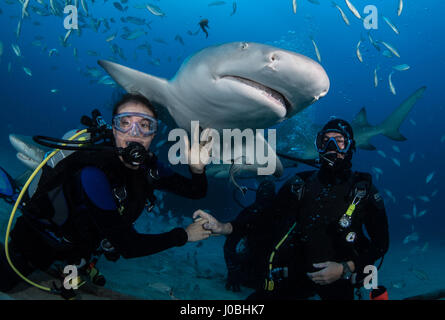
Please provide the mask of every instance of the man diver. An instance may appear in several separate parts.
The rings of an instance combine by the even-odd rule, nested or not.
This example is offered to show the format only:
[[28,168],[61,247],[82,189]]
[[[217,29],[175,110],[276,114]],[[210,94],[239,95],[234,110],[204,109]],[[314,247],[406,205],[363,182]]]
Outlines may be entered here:
[[275,196],[275,183],[268,179],[264,179],[259,185],[256,191],[256,197],[254,203],[244,208],[237,216],[233,223],[240,226],[236,231],[227,236],[224,246],[224,256],[228,272],[226,284],[226,289],[236,292],[240,292],[240,285],[254,288],[258,282],[263,278],[263,271],[260,264],[265,260],[264,248],[271,241],[267,236],[267,231],[268,225],[264,225],[259,223],[268,221],[265,216],[271,212],[273,208],[273,203]]
[[[153,154],[148,151],[157,129],[157,118],[155,110],[145,97],[135,94],[125,94],[120,101],[116,103],[113,110],[112,141],[113,147],[107,150],[93,151],[76,151],[62,160],[53,168],[45,164],[37,189],[31,198],[21,202],[23,215],[18,218],[10,235],[9,250],[11,261],[24,277],[37,269],[46,270],[57,260],[81,267],[89,264],[91,257],[104,253],[109,260],[116,261],[121,256],[125,258],[141,257],[159,252],[175,246],[181,246],[190,241],[198,241],[208,237],[211,232],[202,228],[203,221],[191,223],[187,228],[175,228],[171,231],[159,234],[138,234],[132,226],[146,207],[154,205],[155,198],[153,194],[155,189],[165,190],[187,198],[198,199],[206,196],[207,182],[204,162],[189,165],[191,179],[181,176],[159,162]],[[2,244],[0,252],[0,292],[10,290],[21,280],[8,264]],[[204,144],[200,148],[206,148],[210,153],[210,147]],[[124,151],[117,154],[116,150]]]
[[[354,299],[354,288],[361,286],[367,274],[364,269],[368,265],[372,265],[387,252],[389,245],[388,223],[383,200],[371,180],[371,174],[351,171],[351,162],[355,146],[352,128],[346,121],[339,119],[331,119],[317,135],[315,143],[318,151],[321,164],[320,169],[298,173],[284,184],[275,198],[273,214],[265,216],[270,226],[268,232],[273,235],[274,240],[268,245],[268,259],[263,262],[264,272],[264,281],[258,284],[256,291],[248,299],[308,299],[317,295],[322,299],[349,300]],[[221,223],[204,211],[200,210],[194,213],[194,218],[199,216],[210,221],[202,226],[213,233],[228,235],[242,230],[247,222],[240,225],[236,221]]]

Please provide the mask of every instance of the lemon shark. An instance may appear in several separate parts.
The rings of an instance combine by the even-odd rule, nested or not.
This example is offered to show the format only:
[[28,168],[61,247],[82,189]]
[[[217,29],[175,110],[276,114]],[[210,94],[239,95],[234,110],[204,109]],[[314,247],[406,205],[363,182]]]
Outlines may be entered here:
[[[202,49],[185,60],[173,78],[169,80],[151,75],[110,61],[101,60],[97,61],[115,81],[128,92],[142,94],[154,104],[162,121],[172,127],[184,128],[190,134],[191,121],[199,121],[200,128],[211,128],[216,130],[231,129],[266,129],[297,114],[327,94],[329,90],[330,82],[327,74],[321,65],[315,61],[298,53],[263,44],[251,42],[231,42]],[[280,176],[283,170],[280,160],[276,159],[277,163],[275,175]],[[268,149],[275,157],[274,150]],[[243,148],[252,148],[244,144]]]

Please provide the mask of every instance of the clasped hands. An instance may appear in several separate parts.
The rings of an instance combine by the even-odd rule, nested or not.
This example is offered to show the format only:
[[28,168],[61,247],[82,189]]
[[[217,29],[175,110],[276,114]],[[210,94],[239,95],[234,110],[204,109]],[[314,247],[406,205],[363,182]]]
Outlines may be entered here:
[[229,223],[221,223],[210,214],[202,210],[198,210],[193,213],[194,222],[187,227],[186,230],[188,237],[189,242],[199,241],[205,239],[206,239],[212,235],[229,235],[232,231],[232,225]]

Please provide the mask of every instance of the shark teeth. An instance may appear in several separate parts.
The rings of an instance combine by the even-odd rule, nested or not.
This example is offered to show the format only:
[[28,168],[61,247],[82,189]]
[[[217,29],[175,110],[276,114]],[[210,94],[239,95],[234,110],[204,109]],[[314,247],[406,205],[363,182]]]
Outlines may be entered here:
[[221,78],[228,78],[236,81],[241,82],[256,89],[260,90],[263,95],[272,100],[275,102],[277,102],[281,105],[287,110],[289,110],[291,106],[291,105],[284,95],[277,91],[260,83],[253,81],[249,79],[237,76],[224,76]]

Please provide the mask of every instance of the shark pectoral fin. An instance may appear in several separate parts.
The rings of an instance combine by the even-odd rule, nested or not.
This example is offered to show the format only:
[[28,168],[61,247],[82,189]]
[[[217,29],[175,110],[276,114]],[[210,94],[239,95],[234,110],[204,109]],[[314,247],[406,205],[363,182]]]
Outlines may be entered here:
[[383,133],[383,135],[393,140],[398,141],[404,141],[408,139],[405,137],[397,130],[398,131],[392,131]]
[[417,101],[422,97],[426,88],[425,86],[418,89],[405,100],[381,125],[383,135],[391,139],[398,141],[403,141],[407,139],[399,132],[399,128]]
[[[98,60],[98,64],[121,86],[129,93],[138,93],[144,96],[156,106],[162,106],[168,109],[168,99],[169,95],[168,93],[169,83],[167,79],[156,77],[124,66],[110,61],[102,60]],[[166,122],[170,122],[162,118],[160,119]]]

